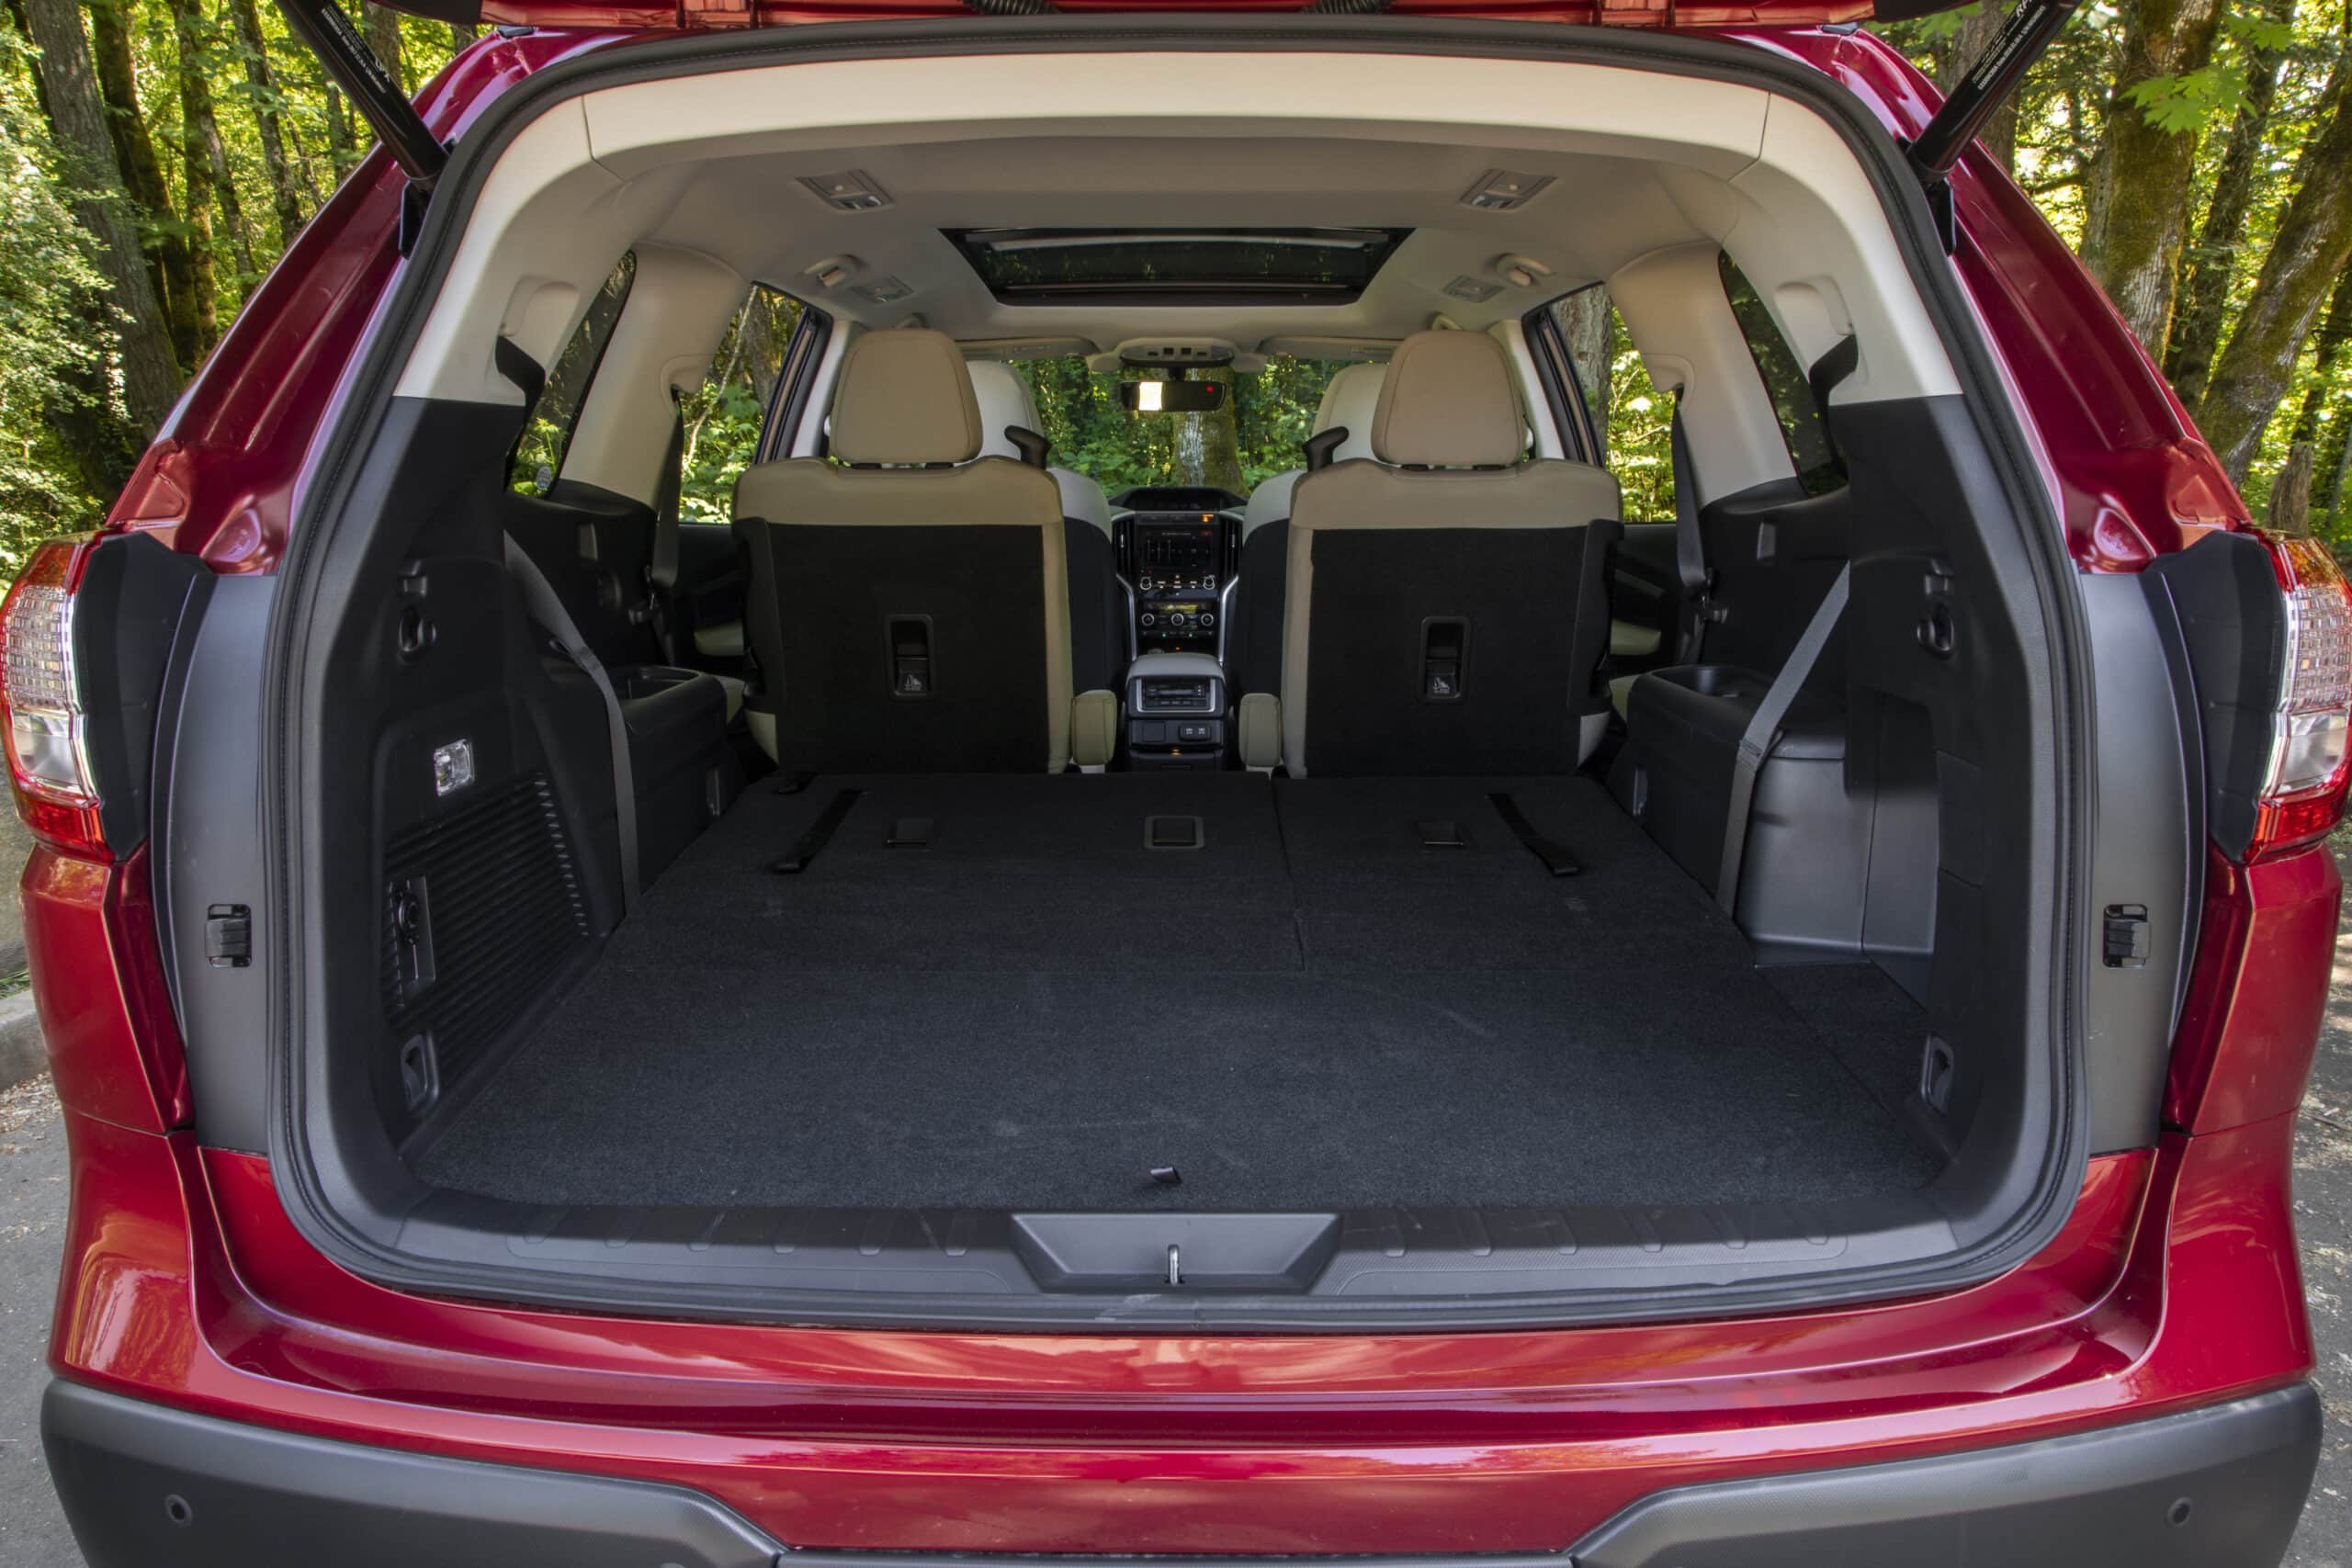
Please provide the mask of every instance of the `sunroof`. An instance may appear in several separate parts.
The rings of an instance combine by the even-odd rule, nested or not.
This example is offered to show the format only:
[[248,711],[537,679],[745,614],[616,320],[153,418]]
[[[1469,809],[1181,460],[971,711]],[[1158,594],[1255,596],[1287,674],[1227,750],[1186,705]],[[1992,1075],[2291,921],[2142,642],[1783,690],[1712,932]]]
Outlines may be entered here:
[[944,231],[1000,301],[1017,304],[1345,304],[1356,299],[1410,231],[1402,229],[1183,230],[988,229]]

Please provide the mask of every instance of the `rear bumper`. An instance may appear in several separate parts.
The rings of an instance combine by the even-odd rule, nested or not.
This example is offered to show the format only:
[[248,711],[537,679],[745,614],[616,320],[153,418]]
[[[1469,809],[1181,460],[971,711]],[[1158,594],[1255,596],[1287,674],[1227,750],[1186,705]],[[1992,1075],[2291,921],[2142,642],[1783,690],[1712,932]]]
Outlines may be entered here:
[[[2315,1470],[2322,1425],[2315,1389],[2305,1383],[2238,1401],[2052,1439],[1877,1465],[1679,1488],[1654,1495],[1614,1517],[1571,1549],[1567,1561],[1581,1568],[1813,1568],[1826,1562],[1902,1562],[1916,1568],[2269,1568],[2282,1558]],[[492,1464],[337,1442],[208,1417],[60,1382],[47,1390],[41,1420],[49,1467],[90,1568],[332,1562],[354,1567],[561,1564],[568,1568],[766,1568],[786,1547],[711,1499],[684,1487]],[[806,1551],[791,1554],[808,1568],[900,1568],[949,1561],[944,1555]],[[1560,1556],[1474,1554],[1459,1568],[1563,1568]],[[1413,1568],[1456,1568],[1440,1558],[1414,1555]]]

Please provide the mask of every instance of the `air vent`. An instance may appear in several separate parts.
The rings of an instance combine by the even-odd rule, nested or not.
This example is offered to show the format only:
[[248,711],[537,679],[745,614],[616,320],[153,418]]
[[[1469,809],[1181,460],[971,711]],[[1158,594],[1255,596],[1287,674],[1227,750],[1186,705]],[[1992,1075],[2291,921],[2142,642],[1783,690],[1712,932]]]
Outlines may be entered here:
[[800,177],[800,183],[836,209],[846,211],[862,211],[876,209],[891,205],[893,201],[873,178],[862,171],[854,170],[836,174]]
[[1515,210],[1531,201],[1553,182],[1553,176],[1491,169],[1460,198],[1463,205],[1481,210],[1500,211]]
[[850,291],[877,305],[890,305],[910,297],[915,291],[911,286],[893,276],[881,277],[865,284],[854,286]]
[[1493,298],[1501,291],[1501,285],[1485,281],[1468,275],[1456,276],[1441,290],[1447,296],[1473,303],[1481,303]]

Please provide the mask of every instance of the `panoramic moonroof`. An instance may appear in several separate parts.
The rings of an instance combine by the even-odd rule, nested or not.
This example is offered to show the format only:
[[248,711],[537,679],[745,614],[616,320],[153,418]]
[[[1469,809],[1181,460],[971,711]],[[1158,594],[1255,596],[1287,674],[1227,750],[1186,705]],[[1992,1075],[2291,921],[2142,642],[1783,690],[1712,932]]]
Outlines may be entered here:
[[944,231],[1000,301],[1015,304],[1347,304],[1356,299],[1410,231],[1402,229],[1183,230],[993,229]]

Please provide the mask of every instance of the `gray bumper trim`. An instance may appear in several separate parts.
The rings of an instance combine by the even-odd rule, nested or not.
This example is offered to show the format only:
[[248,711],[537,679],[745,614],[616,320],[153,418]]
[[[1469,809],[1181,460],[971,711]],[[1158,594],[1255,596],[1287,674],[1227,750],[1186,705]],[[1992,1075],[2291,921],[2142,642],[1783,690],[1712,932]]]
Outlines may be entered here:
[[1880,1465],[1699,1486],[1656,1494],[1615,1517],[1575,1549],[1576,1568],[1825,1568],[1825,1564],[1866,1563],[1927,1568],[2275,1568],[2284,1555],[2314,1472],[2321,1438],[2320,1402],[2308,1383],[2236,1402],[2052,1439]]
[[[1844,1562],[1911,1568],[2275,1568],[2285,1551],[2314,1471],[2321,1430],[2317,1393],[2304,1385],[2217,1406],[2043,1441],[1880,1465],[1692,1487],[1654,1495],[1611,1519],[1568,1553],[1344,1558],[1345,1568],[1817,1568]],[[59,1382],[45,1393],[41,1425],[51,1472],[90,1568],[334,1563],[339,1568],[770,1568],[784,1548],[712,1499],[679,1487],[605,1477],[474,1462],[321,1439],[191,1414]],[[787,1553],[795,1568],[1079,1567],[1087,1559],[814,1551]],[[1250,1558],[1136,1558],[1149,1568],[1233,1568]]]

